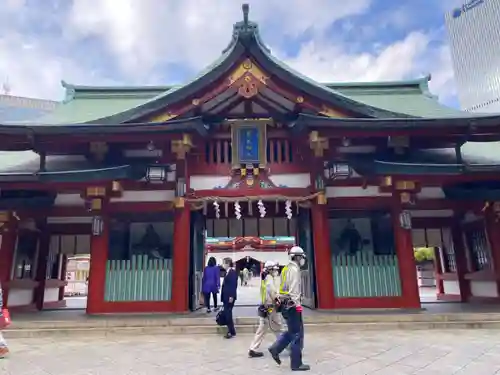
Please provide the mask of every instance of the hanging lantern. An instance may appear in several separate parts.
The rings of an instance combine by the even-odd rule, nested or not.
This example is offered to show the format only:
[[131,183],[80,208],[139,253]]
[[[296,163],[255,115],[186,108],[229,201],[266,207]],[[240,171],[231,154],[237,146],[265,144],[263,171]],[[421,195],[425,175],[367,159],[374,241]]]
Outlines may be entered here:
[[399,216],[400,224],[401,228],[408,230],[412,228],[412,222],[411,215],[410,211],[405,210],[401,212]]
[[261,219],[262,217],[263,219],[266,215],[266,209],[262,200],[259,200],[257,204]]
[[242,216],[241,213],[241,207],[239,203],[240,202],[235,202],[234,207],[235,211],[235,215],[238,220],[240,220]]
[[92,233],[94,236],[98,236],[102,234],[103,230],[103,221],[101,217],[100,216],[96,216],[92,218]]
[[218,220],[220,217],[220,206],[218,202],[216,201],[214,201],[213,204],[215,212],[215,216]]
[[149,182],[152,183],[161,183],[165,181],[167,177],[167,167],[162,165],[151,165],[147,167],[145,179]]
[[291,219],[293,215],[292,210],[292,202],[289,200],[288,199],[285,203],[285,213],[288,220],[292,220]]

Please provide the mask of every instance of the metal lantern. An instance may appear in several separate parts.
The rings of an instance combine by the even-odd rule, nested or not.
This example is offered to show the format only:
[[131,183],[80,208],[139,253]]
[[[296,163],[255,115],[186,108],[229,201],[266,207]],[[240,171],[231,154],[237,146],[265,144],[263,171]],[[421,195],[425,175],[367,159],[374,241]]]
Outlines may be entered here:
[[100,216],[96,216],[92,218],[92,233],[94,236],[98,236],[102,234],[103,230],[103,221],[101,217]]
[[186,191],[186,183],[185,178],[181,178],[183,177],[177,179],[176,188],[176,195],[177,197],[181,197],[185,195]]
[[325,167],[325,177],[328,179],[333,179],[331,180],[340,179],[345,179],[351,177],[353,172],[352,168],[347,164],[345,163],[334,163]]
[[145,177],[148,182],[155,183],[160,183],[165,181],[167,177],[167,167],[163,165],[150,165],[152,166],[148,166]]
[[399,216],[400,224],[401,228],[408,230],[410,230],[412,227],[412,220],[410,211],[405,210],[401,212]]

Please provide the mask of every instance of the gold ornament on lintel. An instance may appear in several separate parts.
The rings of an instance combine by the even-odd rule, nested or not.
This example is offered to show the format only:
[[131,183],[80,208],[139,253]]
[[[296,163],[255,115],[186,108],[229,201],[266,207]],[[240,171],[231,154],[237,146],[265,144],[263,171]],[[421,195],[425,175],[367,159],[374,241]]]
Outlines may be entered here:
[[118,181],[113,181],[112,184],[112,191],[115,192],[121,192],[123,189],[121,183]]
[[185,198],[183,197],[178,197],[174,198],[174,204],[175,208],[184,208],[185,204]]
[[320,192],[317,197],[317,203],[320,205],[325,205],[327,203],[327,199],[324,193],[322,192]]

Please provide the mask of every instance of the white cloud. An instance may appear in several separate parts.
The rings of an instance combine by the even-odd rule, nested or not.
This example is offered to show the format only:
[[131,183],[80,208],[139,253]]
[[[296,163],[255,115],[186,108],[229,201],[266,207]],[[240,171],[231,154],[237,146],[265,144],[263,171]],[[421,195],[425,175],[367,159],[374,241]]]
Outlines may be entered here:
[[[221,51],[230,40],[232,24],[242,18],[240,3],[233,0],[171,0],[103,0],[97,1],[75,0],[63,7],[63,0],[47,0],[47,6],[39,10],[28,7],[24,0],[11,0],[0,3],[0,82],[8,78],[13,94],[60,99],[62,94],[60,79],[82,84],[107,84],[119,81],[153,83],[152,78],[158,77],[158,70],[169,64],[177,64],[191,71],[198,71],[220,56]],[[325,31],[337,20],[344,19],[349,24],[349,16],[361,14],[369,7],[371,0],[352,0],[345,2],[326,0],[289,0],[250,0],[250,19],[258,21],[264,32],[266,41],[273,47],[285,39],[307,34],[312,40],[302,46],[297,57],[286,61],[299,71],[320,81],[373,80],[396,79],[419,76],[430,71],[433,75],[432,88],[438,94],[446,96],[452,94],[452,72],[447,49],[429,45],[430,36],[422,32],[412,32],[405,38],[390,45],[383,45],[374,53],[353,54],[346,51],[340,40],[333,44],[325,38]],[[47,34],[31,35],[19,26],[28,23],[51,22],[52,31],[59,30],[59,35]],[[88,50],[88,40],[103,44],[110,53],[111,62],[99,55],[92,59],[100,51]],[[91,57],[88,62],[80,59],[82,52]],[[100,67],[105,65],[111,66],[106,76]]]
[[431,90],[443,100],[445,100],[455,93],[453,82],[453,72],[448,48],[441,45],[437,47],[430,46],[432,39],[428,34],[421,32],[412,32],[403,39],[387,46],[378,48],[375,53],[367,53],[352,54],[344,50],[342,45],[331,44],[324,40],[313,41],[303,46],[297,56],[287,61],[290,66],[304,74],[320,82],[373,81],[387,81],[421,77],[429,73],[432,75]]

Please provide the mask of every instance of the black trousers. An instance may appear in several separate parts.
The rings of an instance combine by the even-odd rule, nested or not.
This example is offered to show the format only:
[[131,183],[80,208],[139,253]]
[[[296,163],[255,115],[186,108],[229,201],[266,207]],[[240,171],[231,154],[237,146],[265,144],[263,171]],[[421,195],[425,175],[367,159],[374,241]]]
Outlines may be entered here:
[[223,306],[224,308],[224,312],[226,317],[227,323],[228,333],[234,336],[236,333],[233,318],[233,310],[235,302],[234,301],[232,302],[224,302]]
[[210,308],[210,298],[212,295],[214,303],[213,305],[216,309],[218,305],[217,297],[217,293],[211,292],[213,293],[204,293],[204,303],[206,308]]

